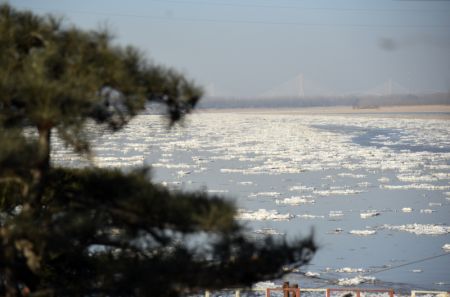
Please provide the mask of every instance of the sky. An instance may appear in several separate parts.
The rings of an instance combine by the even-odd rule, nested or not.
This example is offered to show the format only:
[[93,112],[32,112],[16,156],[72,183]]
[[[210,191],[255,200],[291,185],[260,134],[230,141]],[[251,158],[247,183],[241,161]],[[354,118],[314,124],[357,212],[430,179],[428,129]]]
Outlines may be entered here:
[[301,76],[305,95],[364,93],[385,88],[389,80],[397,89],[412,93],[450,91],[450,1],[441,0],[228,0],[11,0],[6,2],[19,9],[27,9],[39,14],[51,13],[64,17],[68,23],[88,30],[108,26],[119,44],[130,44],[139,48],[154,62],[178,69],[203,87],[209,96],[230,97],[256,97],[283,89],[295,88],[295,83]]

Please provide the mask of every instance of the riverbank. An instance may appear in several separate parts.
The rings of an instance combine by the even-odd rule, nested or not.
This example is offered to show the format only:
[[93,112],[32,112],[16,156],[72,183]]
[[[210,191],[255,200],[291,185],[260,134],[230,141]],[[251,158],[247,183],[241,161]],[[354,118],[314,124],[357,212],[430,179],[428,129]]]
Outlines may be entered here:
[[383,106],[376,108],[354,108],[350,106],[317,107],[295,108],[247,108],[225,109],[200,109],[196,111],[199,113],[238,113],[279,114],[284,114],[327,115],[343,115],[341,114],[357,115],[386,117],[413,118],[440,119],[450,120],[450,105],[415,105],[411,106]]

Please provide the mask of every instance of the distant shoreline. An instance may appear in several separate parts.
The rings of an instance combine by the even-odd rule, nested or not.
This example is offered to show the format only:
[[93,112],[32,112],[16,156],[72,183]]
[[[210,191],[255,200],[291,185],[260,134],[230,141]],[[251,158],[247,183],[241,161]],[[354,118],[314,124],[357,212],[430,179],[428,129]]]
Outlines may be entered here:
[[354,116],[361,115],[367,116],[386,117],[411,118],[440,119],[450,120],[450,105],[413,105],[409,106],[383,106],[376,108],[364,108],[356,109],[350,106],[318,107],[307,107],[285,108],[238,108],[216,109],[198,109],[197,112],[202,113],[239,113],[244,114],[248,113],[265,114],[291,114],[314,115],[341,115],[346,114]]

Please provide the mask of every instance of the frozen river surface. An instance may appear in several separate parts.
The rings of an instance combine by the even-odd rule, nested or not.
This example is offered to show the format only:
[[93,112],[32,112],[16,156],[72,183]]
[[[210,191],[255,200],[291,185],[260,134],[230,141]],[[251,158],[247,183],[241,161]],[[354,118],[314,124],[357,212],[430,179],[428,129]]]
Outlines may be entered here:
[[[111,166],[124,167],[146,165],[152,165],[154,179],[170,187],[196,190],[200,189],[235,200],[239,209],[238,218],[252,230],[252,235],[257,238],[263,234],[293,238],[308,234],[313,228],[320,247],[311,264],[285,277],[292,282],[299,282],[301,286],[314,287],[349,285],[421,289],[450,290],[450,120],[390,118],[381,116],[368,117],[343,115],[262,114],[256,113],[199,113],[190,116],[183,127],[176,127],[169,131],[166,123],[157,115],[142,115],[133,120],[126,129],[113,135],[105,134],[97,139],[95,150],[97,166],[107,167]],[[57,164],[78,165],[80,161],[58,144],[52,157]],[[405,264],[434,256],[438,257],[409,265]]]

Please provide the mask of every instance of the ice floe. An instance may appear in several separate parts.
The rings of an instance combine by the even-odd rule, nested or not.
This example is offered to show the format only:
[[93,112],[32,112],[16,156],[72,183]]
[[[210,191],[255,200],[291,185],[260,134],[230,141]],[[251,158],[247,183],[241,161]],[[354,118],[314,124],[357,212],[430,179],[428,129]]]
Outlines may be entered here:
[[410,189],[419,190],[428,190],[432,191],[441,190],[446,190],[450,189],[450,186],[437,185],[429,184],[408,184],[406,185],[380,185],[380,188],[390,190],[412,190]]
[[413,233],[417,235],[441,235],[450,233],[450,226],[441,225],[435,224],[421,224],[413,223],[415,224],[397,225],[399,226],[387,225],[388,224],[383,225],[383,228],[390,230],[403,231]]
[[242,209],[238,209],[237,219],[242,220],[263,221],[261,220],[282,221],[286,221],[291,219],[295,217],[289,213],[283,214],[278,213],[278,211],[274,210],[259,209],[256,211],[247,211]]
[[345,188],[335,187],[336,188],[331,188],[327,190],[314,190],[313,193],[320,196],[324,196],[341,195],[349,195],[361,193],[363,192],[362,190]]
[[316,278],[320,277],[320,273],[315,272],[307,271],[304,275],[308,277],[311,277]]
[[337,269],[336,268],[335,272],[340,273],[363,273],[364,271],[364,269],[360,268],[352,268],[348,267],[345,267]]
[[241,181],[243,182],[238,182],[239,185],[248,186],[246,185],[251,185],[255,184],[251,181]]
[[314,189],[316,188],[307,186],[301,185],[296,185],[298,186],[293,186],[289,188],[289,191],[311,191],[316,190]]
[[409,207],[404,207],[400,210],[405,213],[409,213],[413,211],[413,208]]
[[429,214],[436,212],[436,210],[430,209],[420,209],[420,213],[424,213]]
[[260,196],[267,197],[277,197],[281,195],[281,193],[277,192],[259,192],[257,193],[252,193],[248,196],[251,197],[262,197]]
[[437,178],[439,180],[449,180],[450,178],[450,173],[438,172],[434,173],[433,172],[433,176]]
[[[450,284],[450,282],[438,281],[440,282],[435,282],[434,284],[439,286],[443,286],[448,285]],[[440,296],[444,297],[443,295],[445,294],[440,294],[437,296],[442,297]],[[446,294],[445,297],[447,297]]]
[[220,172],[223,173],[244,173],[244,170],[243,169],[227,168],[224,168],[220,169]]
[[285,233],[278,231],[272,228],[261,228],[263,229],[259,229],[252,231],[257,234],[270,235],[285,235]]
[[296,217],[306,219],[322,219],[326,217],[322,215],[303,214],[299,214],[301,215],[297,215]]
[[363,188],[367,188],[372,185],[371,184],[370,182],[360,182],[356,184],[358,185],[356,186]]
[[208,189],[207,192],[212,194],[216,194],[227,193],[229,192],[229,190],[223,189]]
[[315,200],[311,199],[313,197],[311,196],[291,196],[293,197],[282,199],[277,199],[275,200],[276,204],[294,205],[298,205],[308,203],[315,203]]
[[380,214],[380,212],[374,210],[370,210],[370,211],[360,213],[360,217],[363,219],[371,218],[372,217],[379,216]]
[[152,167],[159,168],[176,169],[189,169],[193,167],[194,166],[184,163],[175,164],[159,163],[154,163],[153,162]]
[[274,283],[275,282],[267,281],[263,281],[261,282],[255,283],[252,287],[252,289],[257,290],[264,290],[268,288],[277,288],[281,286]]
[[337,284],[343,286],[351,286],[358,285],[364,283],[373,283],[377,280],[376,279],[375,277],[365,276],[356,276],[352,278],[342,278],[338,279]]
[[179,181],[162,181],[161,184],[162,185],[167,187],[172,186],[177,186],[183,184]]
[[442,247],[443,250],[447,252],[450,252],[450,244],[444,244]]
[[442,206],[442,203],[436,202],[429,202],[429,204],[427,205],[432,206],[440,206],[438,207]]
[[362,174],[345,173],[340,173],[338,174],[337,175],[337,176],[344,177],[348,177],[357,179],[361,179],[366,177],[366,175]]
[[332,218],[340,218],[344,216],[343,212],[341,211],[330,211],[329,213],[329,217]]
[[192,173],[192,171],[180,170],[176,172],[176,173],[178,177],[182,177],[188,175]]
[[433,182],[438,180],[438,178],[434,176],[430,175],[417,175],[399,174],[401,175],[397,175],[397,179],[404,182]]
[[352,230],[348,232],[351,234],[361,236],[367,236],[376,234],[376,230]]
[[381,183],[385,183],[390,182],[390,179],[386,177],[382,177],[377,180]]

